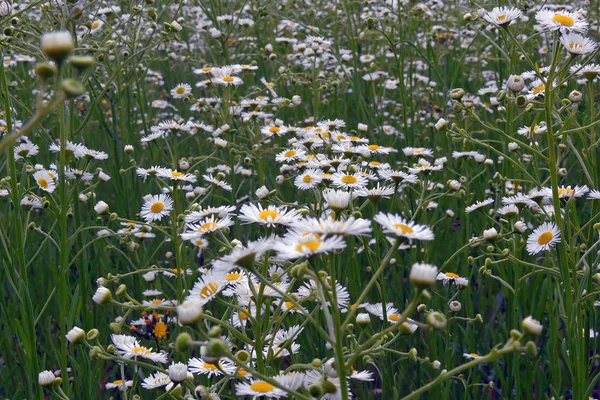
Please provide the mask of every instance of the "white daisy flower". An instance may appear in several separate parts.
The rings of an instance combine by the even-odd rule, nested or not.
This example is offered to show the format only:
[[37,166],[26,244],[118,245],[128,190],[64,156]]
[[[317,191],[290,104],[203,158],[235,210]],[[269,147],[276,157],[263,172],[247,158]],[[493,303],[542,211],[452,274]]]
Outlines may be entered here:
[[126,335],[122,335],[112,334],[111,338],[117,350],[123,358],[129,359],[133,359],[140,357],[156,362],[163,363],[167,363],[167,354],[163,352],[157,353],[152,352],[152,348],[148,348],[141,346],[139,342],[134,337]]
[[588,54],[594,51],[597,46],[596,42],[589,38],[584,37],[580,34],[571,32],[561,35],[560,40],[567,52],[573,55],[583,55]]
[[164,217],[169,215],[173,208],[173,201],[169,195],[163,194],[153,195],[146,199],[141,211],[140,216],[142,218],[147,222],[151,222],[156,220],[160,220]]
[[223,359],[219,360],[216,364],[209,363],[199,358],[193,358],[188,361],[188,368],[191,373],[198,375],[207,375],[208,378],[221,376],[222,375],[233,375],[237,370],[236,365],[230,361]]
[[174,88],[170,91],[171,96],[176,99],[179,99],[187,97],[191,92],[192,88],[189,84],[185,83],[180,83]]
[[542,9],[536,14],[535,18],[537,22],[543,30],[561,30],[561,32],[576,32],[585,33],[588,28],[588,23],[582,15],[578,12],[571,12],[564,10],[558,11],[554,11],[547,9]]
[[257,223],[271,227],[278,225],[291,225],[300,218],[295,210],[288,210],[284,207],[282,208],[272,205],[270,205],[264,210],[261,204],[256,205],[254,204],[246,204],[241,207],[239,219],[248,223]]
[[501,27],[506,26],[520,18],[523,14],[521,10],[513,7],[494,7],[491,11],[486,13],[483,17],[483,19],[492,24],[496,26]]
[[51,194],[56,188],[56,184],[50,174],[45,170],[34,172],[33,177],[40,188],[41,189]]
[[528,237],[526,247],[529,254],[533,255],[543,251],[548,251],[562,240],[560,237],[561,233],[557,226],[552,222],[545,222],[534,230]]
[[379,212],[373,219],[382,226],[384,233],[412,240],[430,241],[434,239],[434,234],[430,227],[416,224],[412,221],[409,221],[400,216],[392,214],[386,214]]

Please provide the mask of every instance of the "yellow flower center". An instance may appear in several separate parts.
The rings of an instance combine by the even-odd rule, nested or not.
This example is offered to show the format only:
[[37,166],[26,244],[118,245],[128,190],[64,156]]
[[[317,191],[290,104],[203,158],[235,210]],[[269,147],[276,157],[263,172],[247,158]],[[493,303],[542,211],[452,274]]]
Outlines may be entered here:
[[164,203],[159,201],[157,201],[151,205],[150,209],[152,213],[158,213],[162,211],[164,207]]
[[311,252],[315,252],[321,245],[322,242],[318,241],[307,241],[301,243],[296,246],[296,251],[301,251],[305,248],[309,249]]
[[259,212],[258,217],[263,220],[267,221],[268,220],[274,220],[279,214],[280,213],[276,210],[269,209]]
[[350,184],[356,183],[357,182],[357,178],[353,176],[349,175],[344,175],[341,179],[343,183]]
[[298,153],[294,150],[290,150],[288,151],[283,155],[286,157],[292,157],[296,155]]
[[172,171],[171,174],[174,177],[180,177],[184,176],[184,173],[182,172],[176,171]]
[[181,94],[185,93],[186,89],[185,87],[181,86],[182,87],[178,87],[175,91],[176,93],[181,95]]
[[274,386],[266,382],[262,381],[258,381],[253,383],[249,387],[256,392],[262,393],[266,393],[270,392],[274,390]]
[[240,279],[241,275],[242,274],[236,273],[228,273],[226,276],[226,280],[230,281],[234,281]]
[[150,302],[154,305],[158,305],[162,303],[162,300],[158,299],[155,299]]
[[302,180],[305,183],[309,183],[314,179],[309,175],[305,175]]
[[216,229],[218,225],[214,222],[208,222],[200,226],[198,230],[199,232],[206,231],[214,229]]
[[202,70],[200,71],[207,72],[208,72],[212,70],[212,67],[208,67],[210,66],[202,68]]
[[221,79],[223,79],[223,81],[228,82],[233,82],[234,80],[235,79],[231,76],[225,76]]
[[39,178],[37,182],[41,188],[46,189],[49,187],[49,184],[47,180],[43,178]]
[[215,294],[215,293],[219,286],[217,282],[211,282],[206,285],[200,290],[200,296],[201,298],[205,298]]
[[99,27],[100,25],[100,21],[94,21],[91,26],[93,30],[94,29],[95,29]]
[[203,366],[205,369],[212,370],[217,370],[217,369],[216,365],[204,362]]
[[397,230],[399,230],[404,234],[409,234],[414,232],[412,228],[409,226],[405,224],[403,224],[397,223],[399,224],[394,224],[394,228]]
[[240,369],[238,372],[239,375],[244,376],[248,374],[248,372],[244,369]]
[[144,347],[136,346],[137,347],[133,347],[131,350],[132,353],[137,354],[146,355],[151,354],[151,351]]
[[398,321],[400,318],[400,316],[396,314],[389,314],[388,317],[389,320],[392,321]]
[[374,145],[370,145],[369,144],[368,149],[372,151],[376,151],[376,150],[380,149],[381,146],[377,145],[372,144]]
[[541,84],[543,85],[541,85],[537,87],[533,90],[533,94],[538,94],[545,90],[545,85]]
[[480,357],[481,356],[477,353],[470,353],[470,356],[478,358],[476,357]]
[[498,21],[503,22],[506,20],[506,15],[500,15],[502,16],[498,16],[497,19]]
[[274,133],[278,133],[280,130],[280,128],[276,126],[273,126],[269,128],[269,132]]
[[114,385],[119,385],[123,384],[123,380],[116,380],[114,381],[113,382]]
[[555,14],[552,19],[552,21],[565,26],[573,26],[575,21],[572,17],[565,15],[559,14]]
[[548,231],[543,233],[538,237],[537,241],[539,245],[544,245],[548,243],[552,240],[553,236],[552,232],[550,232]]

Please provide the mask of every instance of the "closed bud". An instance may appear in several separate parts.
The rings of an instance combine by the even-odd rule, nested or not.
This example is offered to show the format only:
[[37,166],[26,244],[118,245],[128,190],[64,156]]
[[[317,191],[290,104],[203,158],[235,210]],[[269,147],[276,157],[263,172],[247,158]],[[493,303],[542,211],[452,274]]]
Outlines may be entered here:
[[43,34],[41,38],[41,50],[50,58],[60,64],[69,54],[73,50],[74,44],[73,38],[70,32],[66,31],[57,31],[53,32],[48,32]]

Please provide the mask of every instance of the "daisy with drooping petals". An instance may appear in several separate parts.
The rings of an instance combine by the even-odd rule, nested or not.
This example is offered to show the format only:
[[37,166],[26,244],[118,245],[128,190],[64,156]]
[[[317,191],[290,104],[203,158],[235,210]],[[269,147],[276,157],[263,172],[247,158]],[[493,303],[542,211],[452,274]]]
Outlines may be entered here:
[[533,255],[543,251],[547,251],[561,241],[560,235],[561,233],[557,226],[552,222],[545,222],[534,230],[528,237],[526,247],[529,254]]
[[522,11],[516,8],[512,7],[494,7],[491,11],[486,13],[483,17],[483,19],[492,24],[496,26],[501,27],[507,26],[518,19],[523,15]]
[[173,201],[169,195],[163,194],[153,195],[148,197],[145,202],[142,208],[140,215],[146,222],[151,222],[156,220],[160,220],[164,217],[169,215],[173,208]]
[[429,241],[434,239],[434,234],[430,227],[416,224],[412,221],[409,221],[400,216],[392,214],[378,213],[373,219],[382,226],[384,233],[394,235],[397,237],[402,237],[411,240],[415,239],[416,240]]
[[465,213],[470,213],[478,209],[493,203],[495,201],[491,198],[489,198],[483,201],[476,201],[476,203],[465,208]]
[[572,55],[584,55],[588,54],[592,52],[596,49],[597,45],[592,39],[585,37],[580,34],[576,33],[568,33],[561,35],[560,40],[566,50]]

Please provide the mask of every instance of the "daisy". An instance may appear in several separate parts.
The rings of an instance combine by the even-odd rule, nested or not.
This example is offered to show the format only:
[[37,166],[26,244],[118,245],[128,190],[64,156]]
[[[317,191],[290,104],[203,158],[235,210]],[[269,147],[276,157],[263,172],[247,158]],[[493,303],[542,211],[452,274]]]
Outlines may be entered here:
[[227,255],[213,262],[213,270],[228,272],[239,267],[247,268],[252,265],[256,258],[260,257],[264,253],[270,250],[274,247],[275,241],[270,238],[262,238],[256,241],[247,243],[246,247],[236,246],[229,255]]
[[246,204],[241,207],[239,219],[248,223],[258,223],[262,225],[266,225],[268,227],[274,227],[277,225],[291,225],[300,217],[295,210],[288,210],[285,207],[281,208],[270,204],[266,209],[263,209],[262,205],[258,203],[258,207],[254,204]]
[[51,194],[56,188],[56,184],[49,173],[45,170],[34,172],[33,177],[40,188],[41,189]]
[[201,359],[197,358],[193,358],[188,361],[188,368],[191,373],[199,375],[207,375],[208,379],[215,375],[215,377],[223,375],[233,375],[237,370],[237,366],[230,361],[225,359],[221,359],[217,364],[208,363]]
[[227,86],[234,86],[241,85],[243,82],[241,78],[234,76],[235,72],[234,72],[233,68],[228,66],[229,67],[215,68],[210,71],[212,75],[212,82],[222,85]]
[[142,383],[142,387],[146,389],[153,389],[169,385],[173,383],[167,374],[160,372],[158,372],[145,378]]
[[294,180],[294,184],[298,189],[303,190],[307,190],[315,188],[322,181],[322,177],[323,171],[319,169],[307,169],[301,174],[297,176]]
[[468,279],[463,277],[461,277],[457,274],[452,272],[441,272],[437,274],[436,280],[442,280],[444,285],[448,285],[449,283],[453,283],[458,287],[466,287],[468,284]]
[[359,171],[354,173],[338,172],[334,173],[332,177],[332,184],[336,187],[348,189],[356,189],[367,186],[368,179]]
[[470,213],[478,209],[488,205],[494,203],[494,200],[491,198],[489,198],[483,201],[477,201],[473,204],[465,208],[465,213]]
[[592,39],[584,37],[580,34],[576,33],[568,33],[561,35],[560,40],[566,50],[572,55],[583,55],[588,54],[592,52],[596,49],[597,45]]
[[321,239],[319,234],[311,234],[295,238],[289,237],[284,241],[284,246],[280,249],[276,248],[280,257],[287,259],[295,259],[344,249],[346,246],[343,236],[334,236]]
[[[573,188],[570,185],[566,187],[562,186],[557,188],[559,198],[564,199],[581,197],[588,193],[590,189],[586,185],[580,186],[578,185]],[[549,189],[550,194],[552,189]]]
[[251,380],[248,382],[240,382],[235,385],[236,393],[237,396],[252,396],[253,400],[259,397],[276,398],[276,399],[287,396],[287,392],[265,381],[257,380]]
[[340,212],[344,210],[348,207],[351,200],[351,193],[345,190],[341,190],[327,189],[322,192],[323,198],[331,209],[337,212]]
[[302,232],[307,232],[321,235],[332,236],[339,235],[368,236],[372,230],[370,221],[365,219],[350,217],[346,221],[335,220],[331,217],[327,217],[326,219],[306,218],[295,223],[293,227]]
[[432,149],[424,148],[420,148],[406,147],[402,149],[403,153],[408,157],[415,156],[425,157],[424,156],[432,157],[434,154]]
[[183,181],[193,183],[195,183],[197,179],[193,174],[186,173],[164,168],[162,168],[157,171],[156,176],[162,178],[169,179],[177,181]]
[[409,174],[402,171],[395,170],[391,169],[381,169],[377,172],[381,178],[387,181],[393,181],[397,185],[408,183],[413,184],[417,182],[418,178],[417,174]]
[[536,254],[542,251],[547,251],[561,241],[560,235],[561,233],[557,226],[552,222],[545,222],[534,230],[528,237],[526,247],[529,254],[532,255]]
[[39,146],[30,142],[26,142],[18,145],[14,148],[14,155],[15,161],[32,156],[38,154],[39,150]]
[[494,7],[491,11],[486,13],[483,17],[483,19],[492,24],[499,27],[503,27],[508,25],[520,18],[523,14],[521,10],[513,7]]
[[415,164],[407,170],[412,174],[425,173],[429,173],[435,171],[440,171],[443,169],[443,165],[433,165],[429,162],[426,160],[422,158],[420,158],[417,164]]
[[434,239],[434,234],[430,227],[416,224],[412,221],[409,221],[400,216],[392,214],[378,213],[373,219],[382,226],[384,233],[411,240],[416,239],[414,240],[430,241]]
[[585,33],[588,28],[588,23],[582,15],[578,12],[570,12],[565,10],[557,11],[552,11],[548,9],[542,9],[536,14],[535,18],[543,30],[561,30],[561,32],[576,32]]
[[470,360],[483,358],[477,353],[463,353],[463,356]]
[[112,382],[108,382],[105,384],[105,388],[108,389],[119,389],[120,391],[124,391],[126,387],[131,387],[133,386],[133,382],[132,380],[124,381],[120,379]]
[[301,160],[305,159],[306,153],[305,151],[297,149],[290,149],[281,152],[277,155],[275,159],[276,161],[281,163],[285,162],[289,162],[297,160]]
[[570,67],[570,72],[575,73],[579,76],[582,76],[589,81],[593,81],[600,73],[600,65],[594,64],[589,64],[582,67],[579,63]]
[[163,194],[148,196],[142,208],[140,215],[146,222],[152,222],[156,220],[160,220],[164,217],[169,215],[173,208],[173,201],[169,195]]
[[388,199],[396,192],[392,186],[386,186],[380,187],[378,182],[376,187],[371,189],[361,188],[358,189],[354,192],[357,197],[367,197],[372,203],[376,203],[378,201],[382,198]]
[[215,178],[211,174],[207,174],[203,175],[203,179],[207,182],[213,184],[213,185],[229,192],[231,192],[233,187],[226,182]]
[[157,353],[152,352],[152,348],[147,348],[142,346],[133,336],[113,334],[111,338],[117,350],[123,358],[130,359],[140,357],[156,362],[163,363],[167,363],[167,354],[163,352]]
[[222,219],[220,219],[214,215],[209,216],[211,217],[205,219],[201,221],[197,224],[188,224],[186,232],[181,234],[182,239],[187,240],[193,240],[201,236],[224,229],[225,228],[234,225],[234,223],[231,218],[232,217],[227,216]]
[[176,87],[172,89],[170,93],[175,99],[179,99],[187,97],[191,92],[192,88],[189,84],[185,83],[181,83],[176,86]]
[[200,277],[191,290],[186,300],[198,300],[200,307],[209,302],[221,292],[229,283],[226,279],[226,273],[223,271],[211,271]]

